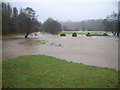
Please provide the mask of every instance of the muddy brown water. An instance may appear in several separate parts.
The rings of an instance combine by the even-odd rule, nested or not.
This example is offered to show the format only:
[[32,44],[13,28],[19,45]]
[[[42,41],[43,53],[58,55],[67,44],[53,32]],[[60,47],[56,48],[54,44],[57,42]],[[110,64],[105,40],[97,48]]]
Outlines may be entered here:
[[[27,55],[33,55],[40,54],[52,56],[74,62],[79,63],[81,63],[89,65],[97,66],[101,67],[112,68],[118,70],[118,38],[116,37],[111,36],[106,37],[100,36],[87,37],[85,36],[73,37],[69,36],[65,37],[55,36],[57,35],[44,34],[42,34],[36,37],[31,37],[30,35],[29,39],[28,39],[24,39],[24,36],[15,36],[10,38],[4,39],[3,37],[2,48],[2,60],[4,60],[20,56]],[[50,43],[58,43],[62,45],[63,47],[52,45],[45,44],[37,45],[21,44],[19,43],[27,40],[31,40],[30,39],[35,40],[45,40],[49,42]]]

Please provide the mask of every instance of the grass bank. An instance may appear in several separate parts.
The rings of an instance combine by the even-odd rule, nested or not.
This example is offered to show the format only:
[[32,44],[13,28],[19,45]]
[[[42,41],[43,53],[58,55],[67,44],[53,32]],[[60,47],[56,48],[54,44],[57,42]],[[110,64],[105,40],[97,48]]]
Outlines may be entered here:
[[7,60],[3,61],[3,78],[2,76],[3,83],[3,87],[12,88],[117,88],[118,86],[118,71],[110,69],[97,67],[81,64],[69,62],[49,56],[41,55],[32,55],[30,56],[21,56],[17,58]]

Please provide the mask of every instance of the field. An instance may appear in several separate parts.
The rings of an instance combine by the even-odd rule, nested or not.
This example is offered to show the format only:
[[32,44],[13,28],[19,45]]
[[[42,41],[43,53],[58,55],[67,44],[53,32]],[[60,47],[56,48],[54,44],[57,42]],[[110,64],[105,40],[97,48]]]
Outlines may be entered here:
[[16,58],[3,61],[3,87],[6,88],[47,88],[118,88],[118,71],[110,69],[97,67],[80,64],[71,62],[67,62],[67,61],[55,58],[50,56],[40,55],[33,55],[29,56],[21,56]]
[[60,34],[73,34],[75,32],[79,35],[85,35],[89,32],[91,35],[103,35],[105,33],[110,34],[109,30],[108,32],[104,31],[64,31],[59,33]]

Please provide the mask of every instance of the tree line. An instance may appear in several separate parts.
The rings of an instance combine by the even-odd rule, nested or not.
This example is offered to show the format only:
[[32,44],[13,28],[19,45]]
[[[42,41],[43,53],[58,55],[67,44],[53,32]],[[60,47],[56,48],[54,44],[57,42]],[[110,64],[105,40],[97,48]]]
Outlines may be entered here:
[[62,28],[63,30],[68,31],[77,30],[75,31],[83,30],[81,31],[88,30],[103,30],[104,29],[103,26],[103,21],[102,23],[103,19],[98,19],[94,20],[96,19],[92,19],[90,20],[85,20],[76,22],[72,21],[70,21],[70,20],[65,22],[61,22]]
[[109,14],[105,19],[97,19],[85,20],[77,22],[71,21],[70,20],[65,22],[61,22],[63,32],[64,31],[75,31],[73,30],[78,31],[86,31],[84,30],[93,31],[107,31],[112,32],[114,36],[119,36],[120,30],[119,32],[119,27],[118,26],[120,25],[118,25],[120,21],[119,16],[120,18],[120,11],[117,13],[113,12],[110,16]]
[[[9,3],[4,3],[3,1],[2,6],[2,34],[5,35],[12,34],[21,33],[25,34],[25,38],[27,38],[30,33],[39,31],[48,32],[53,34],[57,34],[63,30],[63,31],[78,30],[78,31],[83,30],[99,30],[110,31],[115,35],[119,36],[120,30],[119,32],[118,26],[120,26],[119,24],[120,20],[119,18],[120,16],[120,11],[117,13],[113,12],[112,14],[108,16],[104,19],[99,19],[85,20],[77,22],[69,21],[63,22],[59,22],[51,18],[49,18],[43,23],[42,23],[37,19],[38,15],[36,15],[36,13],[32,8],[28,7],[24,9],[22,7],[19,11],[16,7],[12,7]],[[120,6],[120,2],[118,3],[119,5],[117,6]]]
[[21,33],[25,33],[25,37],[26,39],[31,32],[43,31],[48,32],[54,34],[58,34],[62,29],[61,30],[61,25],[60,23],[56,21],[51,18],[48,18],[43,24],[39,21],[37,20],[38,14],[37,16],[35,12],[32,8],[28,7],[24,9],[21,8],[19,12],[18,9],[15,7],[12,8],[10,4],[8,3],[4,3],[3,1],[2,6],[2,20],[3,18],[2,23],[2,34],[5,35],[12,34]]

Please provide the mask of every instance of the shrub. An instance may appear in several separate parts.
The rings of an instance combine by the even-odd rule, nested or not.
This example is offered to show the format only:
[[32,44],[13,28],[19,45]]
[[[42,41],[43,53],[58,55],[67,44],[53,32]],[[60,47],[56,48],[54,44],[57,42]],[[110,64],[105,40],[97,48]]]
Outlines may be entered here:
[[66,36],[66,34],[60,34],[60,36]]
[[91,36],[89,32],[85,35],[87,36]]
[[107,33],[103,33],[103,36],[108,36]]
[[74,33],[73,32],[72,37],[77,37],[77,35],[78,34]]

